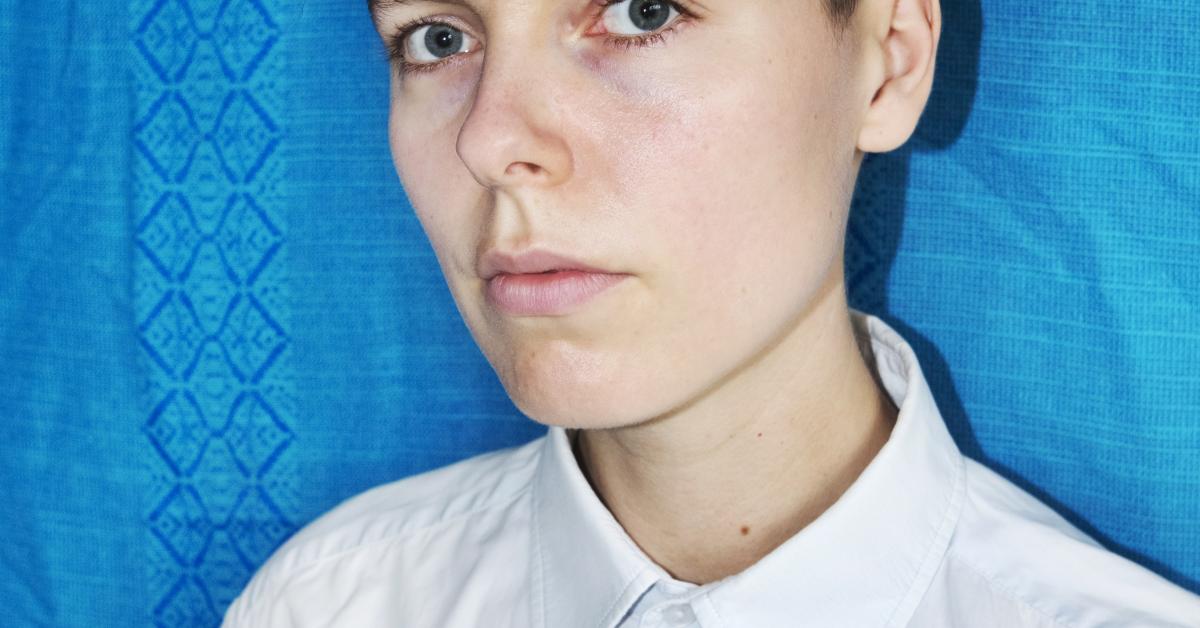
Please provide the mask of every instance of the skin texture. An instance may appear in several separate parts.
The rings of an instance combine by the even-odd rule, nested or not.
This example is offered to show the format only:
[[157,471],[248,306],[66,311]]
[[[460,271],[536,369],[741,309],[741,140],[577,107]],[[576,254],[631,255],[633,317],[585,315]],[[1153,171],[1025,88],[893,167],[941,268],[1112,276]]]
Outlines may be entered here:
[[[821,3],[790,0],[683,0],[662,41],[638,48],[611,44],[600,5],[590,0],[468,0],[467,4],[415,0],[411,5],[376,7],[374,18],[386,42],[410,19],[434,17],[470,35],[468,47],[433,70],[392,77],[389,137],[397,172],[436,254],[460,314],[517,407],[535,421],[582,430],[578,457],[599,496],[648,555],[681,580],[700,583],[737,573],[817,517],[848,487],[887,439],[897,412],[875,381],[854,338],[846,305],[842,255],[849,201],[863,152],[891,150],[909,138],[928,97],[941,16],[936,0],[864,0],[843,30],[832,27]],[[558,252],[631,277],[567,316],[507,316],[488,303],[477,265],[485,250],[518,252],[533,248]]]

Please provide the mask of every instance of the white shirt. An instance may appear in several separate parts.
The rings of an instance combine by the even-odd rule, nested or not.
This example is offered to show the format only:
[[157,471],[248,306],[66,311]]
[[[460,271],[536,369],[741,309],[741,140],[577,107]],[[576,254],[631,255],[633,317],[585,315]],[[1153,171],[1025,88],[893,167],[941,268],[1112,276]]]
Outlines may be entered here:
[[677,580],[643,553],[592,491],[571,450],[570,432],[558,426],[525,445],[497,450],[374,488],[345,501],[294,535],[262,566],[225,616],[226,627],[263,628],[338,626],[357,628],[395,627],[584,628],[683,626],[710,628],[835,627],[988,627],[1200,626],[1200,599],[1153,573],[1106,550],[1026,492],[959,452],[943,423],[914,354],[900,336],[877,317],[852,312],[860,340],[868,338],[881,381],[900,411],[889,441],[839,500],[818,518],[744,571],[702,586]]

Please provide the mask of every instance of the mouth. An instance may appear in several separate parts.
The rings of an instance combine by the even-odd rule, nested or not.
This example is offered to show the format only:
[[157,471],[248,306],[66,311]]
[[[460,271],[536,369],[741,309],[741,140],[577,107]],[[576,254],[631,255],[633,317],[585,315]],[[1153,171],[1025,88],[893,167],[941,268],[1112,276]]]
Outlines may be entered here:
[[571,270],[595,273],[611,273],[615,272],[544,249],[530,249],[517,253],[504,252],[496,249],[490,249],[480,257],[478,271],[481,278],[489,280],[500,274],[538,274]]
[[571,269],[555,269],[546,271],[526,273],[503,273],[495,275],[487,281],[486,292],[488,301],[500,311],[513,316],[561,316],[575,312],[604,292],[625,280],[629,275]]
[[489,302],[500,311],[513,316],[561,316],[577,310],[603,292],[627,278],[628,274],[613,271],[544,249],[530,249],[517,253],[509,253],[490,248],[480,259],[478,273],[486,282],[486,295]]

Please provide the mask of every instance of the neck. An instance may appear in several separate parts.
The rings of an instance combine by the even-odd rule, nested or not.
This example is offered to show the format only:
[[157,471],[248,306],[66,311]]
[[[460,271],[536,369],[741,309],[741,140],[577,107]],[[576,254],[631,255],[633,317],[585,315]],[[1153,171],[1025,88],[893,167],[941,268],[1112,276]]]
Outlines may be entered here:
[[630,426],[579,432],[577,456],[597,495],[645,553],[677,579],[702,585],[746,569],[820,515],[848,488],[888,439],[897,410],[878,385],[857,344],[840,274],[801,320],[765,352],[699,399],[676,411]]

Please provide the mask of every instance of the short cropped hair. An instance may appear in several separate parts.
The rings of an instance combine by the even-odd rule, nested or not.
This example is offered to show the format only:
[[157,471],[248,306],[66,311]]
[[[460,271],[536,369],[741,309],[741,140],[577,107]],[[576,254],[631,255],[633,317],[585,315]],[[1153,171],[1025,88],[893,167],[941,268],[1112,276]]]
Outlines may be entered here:
[[856,9],[859,0],[822,0],[829,18],[836,28],[843,28],[848,24]]

